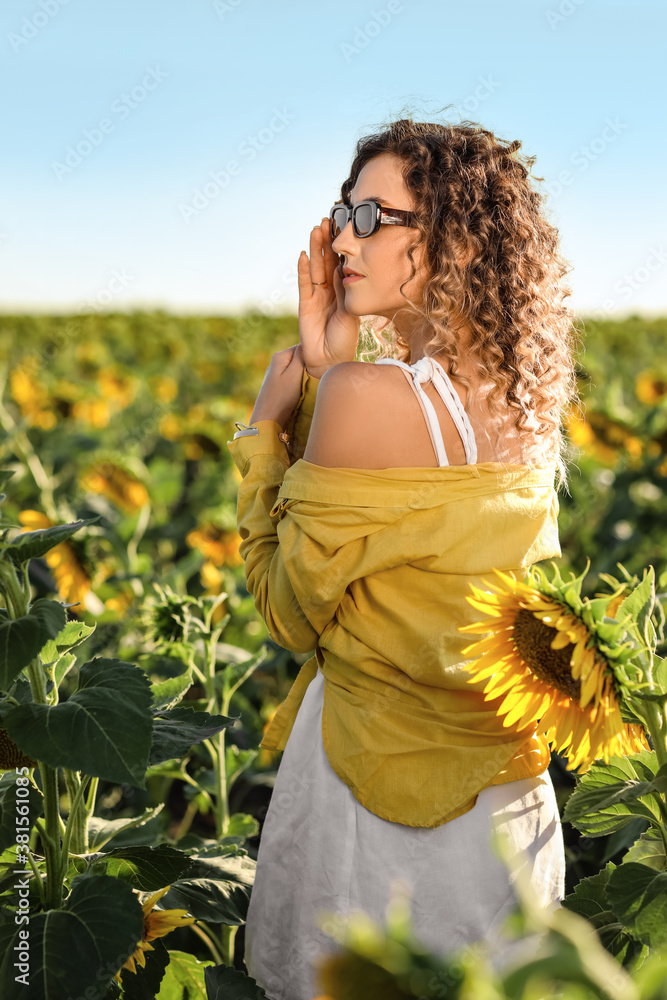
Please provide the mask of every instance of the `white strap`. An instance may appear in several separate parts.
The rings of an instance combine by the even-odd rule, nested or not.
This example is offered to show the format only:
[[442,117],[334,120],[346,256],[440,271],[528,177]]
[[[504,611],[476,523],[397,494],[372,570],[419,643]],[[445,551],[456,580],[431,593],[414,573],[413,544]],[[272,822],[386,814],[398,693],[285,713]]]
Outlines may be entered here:
[[468,416],[454,387],[448,374],[434,358],[429,358],[435,369],[434,385],[452,417],[463,442],[467,464],[477,464],[477,450],[474,432]]
[[412,374],[413,385],[422,402],[427,415],[427,423],[439,466],[445,466],[449,464],[439,423],[436,412],[431,401],[421,386],[421,382],[424,381],[423,371],[397,359],[384,358],[374,362],[378,364],[382,363],[393,364],[401,367]]
[[429,429],[439,465],[449,465],[437,415],[431,401],[423,389],[421,383],[430,379],[452,418],[463,443],[467,464],[477,464],[477,450],[474,432],[468,416],[448,374],[436,360],[430,356],[424,356],[412,365],[395,359],[386,358],[378,359],[375,363],[395,364],[412,374],[413,384],[423,405],[428,421]]

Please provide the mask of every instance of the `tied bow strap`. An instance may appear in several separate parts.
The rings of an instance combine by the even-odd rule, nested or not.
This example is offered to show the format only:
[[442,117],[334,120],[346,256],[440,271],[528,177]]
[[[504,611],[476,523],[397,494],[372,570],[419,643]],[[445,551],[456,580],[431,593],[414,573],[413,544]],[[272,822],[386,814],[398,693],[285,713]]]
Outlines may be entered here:
[[[413,376],[413,383],[431,419],[428,424],[438,427],[439,422],[432,403],[422,387],[422,383],[432,380],[436,389],[452,418],[463,441],[467,463],[474,464],[477,460],[477,451],[474,433],[467,414],[449,378],[441,367],[429,356],[424,356],[409,366]],[[443,441],[433,440],[440,465],[449,465]]]

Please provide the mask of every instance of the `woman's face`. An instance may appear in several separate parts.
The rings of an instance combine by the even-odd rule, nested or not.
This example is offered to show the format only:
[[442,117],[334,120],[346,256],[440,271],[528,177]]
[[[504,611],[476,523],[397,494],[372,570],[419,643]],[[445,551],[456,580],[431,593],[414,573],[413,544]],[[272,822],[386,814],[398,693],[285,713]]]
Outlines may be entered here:
[[[344,285],[346,311],[356,316],[377,315],[393,320],[397,311],[405,308],[405,297],[417,304],[421,302],[421,292],[426,279],[423,263],[425,246],[421,246],[414,254],[416,273],[410,282],[403,287],[403,296],[399,290],[402,283],[407,280],[411,272],[411,265],[406,250],[420,238],[417,228],[382,224],[376,233],[366,239],[355,236],[351,219],[332,243],[333,250],[343,257],[342,266],[348,267],[362,275],[361,279]],[[393,154],[383,153],[368,161],[362,169],[348,199],[353,206],[360,201],[372,198],[380,203],[382,207],[414,211],[414,201],[404,182],[401,170],[401,160]]]

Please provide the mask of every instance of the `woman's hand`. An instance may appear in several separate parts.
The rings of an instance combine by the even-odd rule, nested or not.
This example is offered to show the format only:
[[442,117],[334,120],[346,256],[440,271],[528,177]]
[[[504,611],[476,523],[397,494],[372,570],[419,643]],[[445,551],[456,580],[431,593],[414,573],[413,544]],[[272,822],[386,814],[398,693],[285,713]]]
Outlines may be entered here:
[[339,363],[355,359],[360,327],[360,318],[347,312],[345,308],[345,293],[339,266],[339,256],[331,247],[330,220],[325,217],[320,225],[313,228],[310,238],[310,261],[305,251],[301,253],[298,263],[299,311],[299,328],[305,366],[310,374],[317,378],[321,377],[327,369]]
[[300,396],[304,364],[301,343],[281,351],[274,353],[268,366],[251,416],[250,425],[260,420],[272,420],[284,427],[297,404]]

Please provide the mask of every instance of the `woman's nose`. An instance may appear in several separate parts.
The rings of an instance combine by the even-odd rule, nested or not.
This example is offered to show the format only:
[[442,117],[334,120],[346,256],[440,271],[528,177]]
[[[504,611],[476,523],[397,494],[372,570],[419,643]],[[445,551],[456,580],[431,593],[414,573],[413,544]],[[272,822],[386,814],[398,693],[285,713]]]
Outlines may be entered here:
[[350,219],[338,234],[332,241],[331,245],[333,250],[340,255],[350,253],[349,249],[345,248],[349,246],[350,238],[354,240],[354,233],[351,220]]

